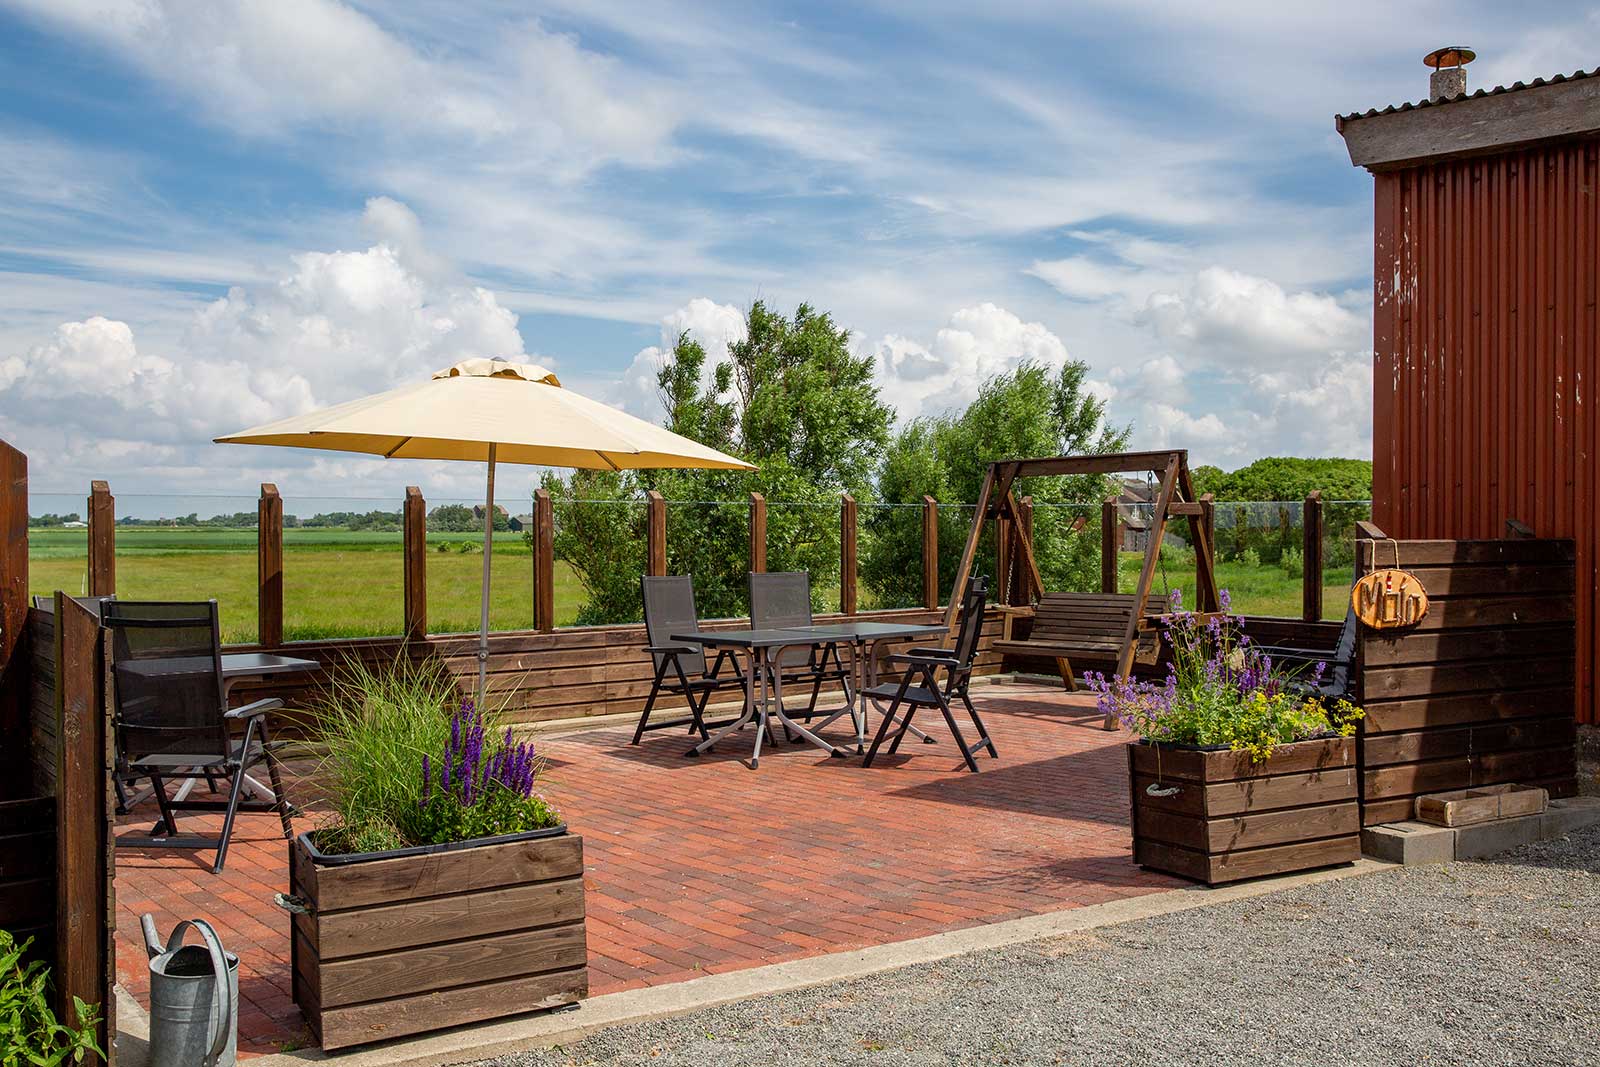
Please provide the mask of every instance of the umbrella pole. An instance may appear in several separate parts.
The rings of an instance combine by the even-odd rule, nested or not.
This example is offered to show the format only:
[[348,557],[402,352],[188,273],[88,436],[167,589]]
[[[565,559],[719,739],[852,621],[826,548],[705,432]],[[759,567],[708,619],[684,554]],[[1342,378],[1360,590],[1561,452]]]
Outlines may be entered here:
[[478,675],[475,705],[482,711],[486,692],[486,677],[488,653],[489,613],[491,582],[491,567],[494,509],[494,487],[496,456],[496,444],[490,443],[488,447],[488,459],[481,588],[480,625],[478,652]]

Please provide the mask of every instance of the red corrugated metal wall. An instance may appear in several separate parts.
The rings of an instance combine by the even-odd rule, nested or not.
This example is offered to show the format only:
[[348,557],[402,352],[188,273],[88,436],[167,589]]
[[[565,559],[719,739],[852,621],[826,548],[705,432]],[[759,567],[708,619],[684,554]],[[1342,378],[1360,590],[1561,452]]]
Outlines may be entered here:
[[1596,723],[1595,663],[1599,645],[1595,572],[1600,516],[1596,463],[1597,284],[1600,262],[1600,142],[1591,140],[1376,174],[1375,236],[1374,522],[1398,538],[1484,538],[1504,536],[1506,518],[1520,519],[1544,537],[1571,537],[1577,540],[1579,677],[1578,720]]

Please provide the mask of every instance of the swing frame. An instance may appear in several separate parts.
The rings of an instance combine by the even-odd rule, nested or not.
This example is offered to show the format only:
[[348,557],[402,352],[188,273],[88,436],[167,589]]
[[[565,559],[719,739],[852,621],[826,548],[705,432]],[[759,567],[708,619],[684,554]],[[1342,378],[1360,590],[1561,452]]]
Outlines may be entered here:
[[1148,602],[1168,521],[1173,517],[1187,519],[1196,560],[1197,610],[1203,615],[1217,612],[1220,604],[1215,576],[1213,551],[1205,504],[1196,496],[1184,449],[992,461],[985,475],[970,530],[955,575],[945,619],[946,629],[953,628],[961,591],[969,577],[984,524],[1006,518],[1018,550],[1031,602],[1045,594],[1034,551],[1031,529],[1020,518],[1013,487],[1019,477],[1103,475],[1149,472],[1160,480],[1135,597],[1117,657],[1116,677],[1126,678],[1131,675],[1139,634],[1157,627],[1166,611],[1150,612]]

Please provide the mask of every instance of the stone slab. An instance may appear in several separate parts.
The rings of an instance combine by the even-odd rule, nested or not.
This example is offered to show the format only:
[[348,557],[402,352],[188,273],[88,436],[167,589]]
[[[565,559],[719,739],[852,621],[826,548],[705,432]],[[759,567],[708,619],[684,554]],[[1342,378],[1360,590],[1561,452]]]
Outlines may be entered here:
[[1363,828],[1362,833],[1362,850],[1365,855],[1389,862],[1410,865],[1449,862],[1455,859],[1455,829],[1416,821],[1406,821]]

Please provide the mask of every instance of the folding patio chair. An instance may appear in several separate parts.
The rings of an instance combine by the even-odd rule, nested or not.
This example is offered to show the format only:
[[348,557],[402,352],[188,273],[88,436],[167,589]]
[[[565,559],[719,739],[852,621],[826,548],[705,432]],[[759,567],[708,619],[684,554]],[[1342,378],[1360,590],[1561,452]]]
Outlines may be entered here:
[[[117,742],[128,780],[149,779],[162,818],[147,835],[118,837],[118,846],[217,849],[213,872],[222,872],[237,812],[277,812],[286,838],[292,836],[291,809],[284,798],[278,761],[268,733],[266,713],[285,707],[281,699],[267,698],[230,711],[225,703],[217,602],[143,602],[107,600],[102,607],[102,624],[110,633]],[[166,787],[169,781],[226,780],[230,789],[227,801],[168,798]],[[191,811],[224,811],[223,825],[216,837],[180,834],[174,814]],[[272,800],[244,799],[247,770],[264,760],[271,782]],[[229,727],[243,725],[243,738],[235,740]]]
[[[812,626],[813,620],[809,573],[804,571],[749,573],[749,585],[752,629],[760,630]],[[809,702],[802,716],[808,723],[814,715],[823,684],[838,680],[845,689],[847,707],[852,706],[851,673],[843,664],[837,643],[828,643],[821,646],[783,648],[768,666],[768,680],[780,689],[783,682],[812,686]]]
[[[968,689],[982,626],[987,594],[984,578],[972,579],[962,600],[960,620],[955,645],[952,649],[920,648],[886,657],[889,664],[906,669],[901,682],[882,684],[866,691],[867,696],[891,701],[862,765],[870,767],[902,704],[906,708],[889,748],[890,755],[897,751],[919,707],[937,707],[943,716],[968,768],[975,773],[980,769],[972,756],[980,749],[987,749],[992,758],[999,754],[969,696]],[[978,732],[978,740],[967,745],[950,707],[951,698],[961,700]],[[942,687],[936,676],[942,668],[948,674]]]
[[[709,727],[724,726],[736,720],[706,724],[703,715],[712,693],[738,688],[742,698],[748,686],[735,661],[732,674],[720,674],[724,664],[733,661],[731,650],[721,650],[708,671],[703,647],[672,641],[673,632],[695,631],[699,626],[691,577],[686,576],[642,576],[641,591],[648,646],[643,650],[652,656],[654,671],[652,687],[631,743],[638,744],[646,731],[684,726],[706,739]],[[649,720],[660,692],[682,696],[689,705],[690,717],[650,724]]]

